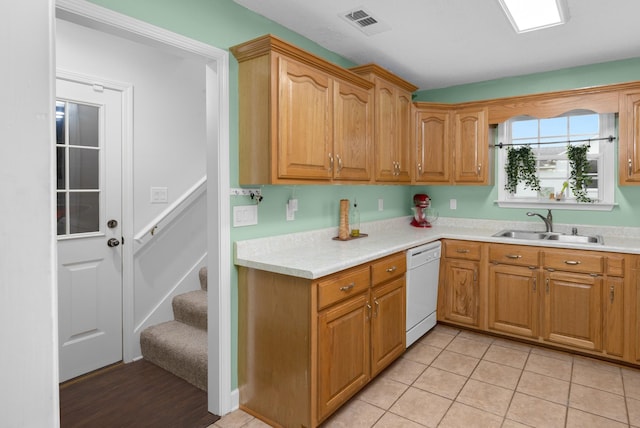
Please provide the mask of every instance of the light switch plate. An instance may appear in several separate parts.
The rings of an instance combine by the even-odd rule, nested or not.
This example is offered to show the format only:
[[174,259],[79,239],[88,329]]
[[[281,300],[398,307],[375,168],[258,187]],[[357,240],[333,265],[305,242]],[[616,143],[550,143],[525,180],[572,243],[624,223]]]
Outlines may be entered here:
[[244,205],[242,206],[233,206],[233,227],[237,227],[254,225],[258,224],[258,205]]
[[150,202],[153,203],[167,203],[168,201],[168,188],[166,187],[151,187],[150,194]]

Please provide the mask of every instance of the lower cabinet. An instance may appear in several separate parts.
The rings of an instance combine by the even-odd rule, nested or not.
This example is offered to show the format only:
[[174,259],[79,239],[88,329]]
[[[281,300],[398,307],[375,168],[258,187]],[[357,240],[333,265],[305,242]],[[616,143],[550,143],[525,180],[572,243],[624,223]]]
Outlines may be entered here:
[[369,355],[370,343],[369,327],[371,311],[367,292],[336,305],[320,313],[318,317],[318,411],[320,419],[329,415],[370,380],[370,372],[371,360]]
[[488,298],[488,330],[512,334],[530,338],[537,338],[539,318],[538,313],[538,269],[533,270],[525,266],[501,265],[491,265],[489,269]]
[[437,313],[438,320],[446,321],[473,327],[479,327],[480,289],[480,274],[481,244],[476,242],[445,240],[443,244],[443,251],[444,257],[441,262],[441,269],[438,296],[439,305]]
[[[444,240],[445,256],[441,263],[442,275],[440,279],[438,314],[441,321],[555,346],[564,349],[581,351],[594,355],[640,364],[640,256],[596,251],[566,249],[504,244],[485,244],[487,261],[483,261],[482,250],[474,252],[472,242]],[[481,273],[486,264],[486,276]]]
[[406,302],[405,279],[406,265],[404,253],[399,253],[316,280],[311,280],[242,267],[239,268],[239,376],[240,408],[274,426],[316,427],[405,351],[405,308]]
[[543,339],[550,342],[596,351],[601,351],[602,345],[602,278],[586,274],[562,272],[546,272],[544,275],[545,281],[543,329]]

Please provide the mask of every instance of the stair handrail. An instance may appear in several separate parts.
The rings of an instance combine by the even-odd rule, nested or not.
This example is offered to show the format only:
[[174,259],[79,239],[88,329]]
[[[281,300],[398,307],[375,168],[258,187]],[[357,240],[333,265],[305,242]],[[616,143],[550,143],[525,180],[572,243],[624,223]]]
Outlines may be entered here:
[[206,175],[201,178],[190,188],[144,227],[133,237],[137,245],[133,253],[137,252],[157,236],[165,227],[169,225],[190,205],[202,195],[206,193],[206,186],[207,178]]

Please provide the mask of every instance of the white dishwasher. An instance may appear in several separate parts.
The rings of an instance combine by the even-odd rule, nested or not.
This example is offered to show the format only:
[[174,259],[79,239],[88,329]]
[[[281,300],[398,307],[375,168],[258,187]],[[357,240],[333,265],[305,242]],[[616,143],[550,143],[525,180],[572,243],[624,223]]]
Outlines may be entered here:
[[406,287],[406,346],[408,347],[436,325],[436,315],[439,269],[441,253],[441,243],[437,241],[410,249],[406,252],[407,262]]

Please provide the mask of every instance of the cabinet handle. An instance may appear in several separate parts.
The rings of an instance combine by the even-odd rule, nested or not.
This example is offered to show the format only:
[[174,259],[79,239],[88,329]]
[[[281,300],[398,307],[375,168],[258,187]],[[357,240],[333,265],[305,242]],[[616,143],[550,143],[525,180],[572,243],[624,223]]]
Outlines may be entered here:
[[367,312],[367,319],[370,320],[371,318],[371,314],[372,306],[371,306],[368,301],[366,304]]
[[564,263],[568,265],[577,265],[581,264],[581,261],[567,260],[565,260]]
[[397,268],[395,265],[391,267],[386,269],[386,273],[387,272],[391,273],[396,271],[397,269]]
[[459,253],[465,254],[470,252],[470,250],[468,249],[462,249],[460,248],[456,250],[458,254]]
[[330,152],[328,156],[329,158],[329,166],[328,170],[330,173],[333,169],[334,161],[333,157],[331,153]]
[[343,163],[341,157],[338,155],[336,155],[336,160],[337,158],[338,164],[337,173],[340,173],[342,171],[343,167]]
[[612,284],[610,287],[610,294],[609,292],[610,302],[612,303],[614,302],[614,298],[615,288]]
[[375,306],[376,306],[374,314],[374,317],[378,318],[379,312],[380,305],[376,298],[374,301]]
[[482,168],[482,164],[480,162],[477,166],[477,173],[480,174]]
[[474,273],[473,277],[473,281],[476,282],[477,280],[477,270],[474,270],[473,275]]
[[354,288],[355,284],[354,282],[351,283],[345,286],[340,287],[340,291],[346,292]]
[[512,254],[507,254],[504,256],[510,259],[518,259],[522,258],[522,255]]
[[537,279],[535,278],[533,278],[533,291],[535,292],[537,288]]
[[418,175],[422,175],[422,164],[420,163],[417,164]]
[[546,293],[549,294],[549,280],[547,277],[546,282]]
[[631,176],[632,174],[632,160],[630,157],[628,160],[628,175]]

